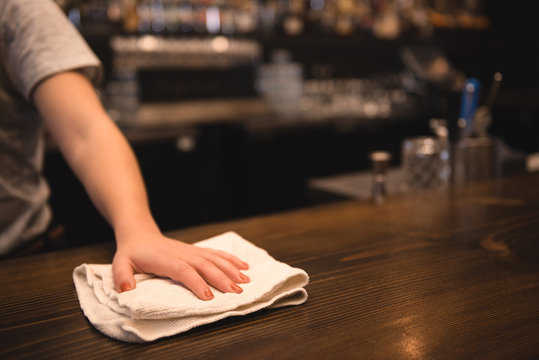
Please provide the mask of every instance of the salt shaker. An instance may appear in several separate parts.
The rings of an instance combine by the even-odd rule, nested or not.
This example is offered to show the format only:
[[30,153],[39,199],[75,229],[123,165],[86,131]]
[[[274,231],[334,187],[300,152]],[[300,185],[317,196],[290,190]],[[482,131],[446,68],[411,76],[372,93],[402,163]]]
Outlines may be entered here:
[[370,158],[372,162],[373,170],[373,179],[372,194],[374,202],[378,204],[383,203],[385,197],[387,193],[386,185],[387,173],[391,156],[388,152],[384,151],[375,151],[370,153]]

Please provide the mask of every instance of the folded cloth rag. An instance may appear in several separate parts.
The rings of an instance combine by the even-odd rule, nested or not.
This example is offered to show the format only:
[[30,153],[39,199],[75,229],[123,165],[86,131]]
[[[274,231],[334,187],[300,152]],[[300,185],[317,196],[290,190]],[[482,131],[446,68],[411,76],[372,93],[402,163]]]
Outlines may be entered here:
[[228,232],[194,244],[198,246],[226,251],[249,263],[250,269],[243,272],[251,278],[251,283],[242,284],[243,292],[239,294],[214,291],[215,298],[209,301],[200,300],[180,283],[172,280],[144,274],[134,275],[137,283],[136,289],[121,293],[116,292],[110,264],[82,264],[74,269],[73,278],[81,307],[86,317],[101,332],[116,339],[129,342],[139,342],[150,341],[184,332],[194,327],[213,322],[231,316],[248,314],[266,307],[277,307],[301,304],[307,300],[307,292],[303,287],[310,281],[305,270],[292,267],[273,258],[264,250],[254,245],[233,232]]

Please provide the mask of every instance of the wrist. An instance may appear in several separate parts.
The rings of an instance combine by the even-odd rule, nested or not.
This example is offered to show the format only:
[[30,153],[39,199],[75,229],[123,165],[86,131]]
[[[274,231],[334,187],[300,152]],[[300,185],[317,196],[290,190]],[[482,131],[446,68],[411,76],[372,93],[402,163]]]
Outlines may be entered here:
[[152,216],[126,216],[120,221],[115,222],[113,228],[116,240],[118,244],[123,241],[130,239],[139,238],[143,234],[145,238],[149,238],[154,235],[160,235],[161,232],[158,226],[154,220]]

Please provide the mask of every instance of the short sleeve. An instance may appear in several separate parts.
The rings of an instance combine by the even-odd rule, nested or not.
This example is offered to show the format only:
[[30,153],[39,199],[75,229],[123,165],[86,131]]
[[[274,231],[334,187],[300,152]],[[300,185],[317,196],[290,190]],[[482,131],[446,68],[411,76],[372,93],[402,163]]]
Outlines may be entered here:
[[1,39],[4,52],[3,57],[4,64],[8,75],[18,91],[29,101],[31,101],[32,92],[39,83],[48,77],[61,72],[73,70],[81,70],[95,86],[101,81],[103,71],[101,63],[77,30],[69,21],[60,8],[50,0],[1,0],[6,1],[3,5],[3,12],[0,23],[2,35]]

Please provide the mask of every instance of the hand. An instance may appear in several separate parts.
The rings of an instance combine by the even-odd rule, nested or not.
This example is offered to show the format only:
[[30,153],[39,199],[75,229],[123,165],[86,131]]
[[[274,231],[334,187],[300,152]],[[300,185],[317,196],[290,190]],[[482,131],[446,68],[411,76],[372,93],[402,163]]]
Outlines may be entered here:
[[112,263],[113,279],[118,293],[136,288],[136,284],[133,273],[146,273],[169,278],[183,284],[202,300],[212,300],[214,296],[208,284],[223,292],[241,293],[243,291],[237,284],[250,282],[248,277],[239,271],[248,269],[249,265],[234,256],[222,251],[199,247],[168,238],[158,233],[151,234],[139,234],[122,239],[117,239],[118,247]]

